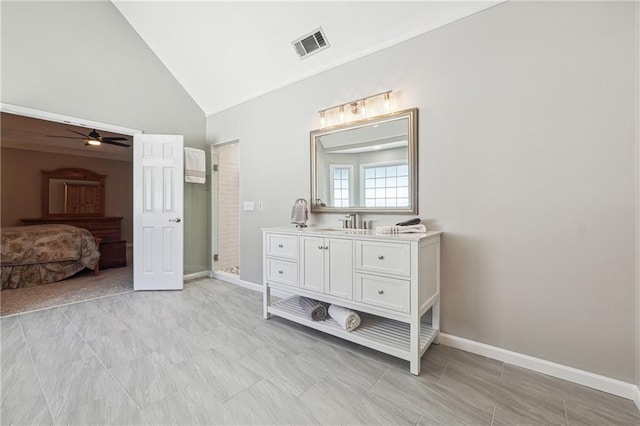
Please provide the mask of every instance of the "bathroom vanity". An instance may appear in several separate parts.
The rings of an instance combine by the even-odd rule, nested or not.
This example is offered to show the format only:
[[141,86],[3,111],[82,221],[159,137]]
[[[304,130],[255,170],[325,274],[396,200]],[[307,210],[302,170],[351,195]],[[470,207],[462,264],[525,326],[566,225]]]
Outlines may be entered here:
[[[320,227],[296,228],[290,227],[263,228],[263,314],[265,319],[275,315],[409,361],[411,373],[418,375],[420,371],[420,359],[431,343],[438,340],[440,317],[440,231],[417,234],[388,234],[376,235],[374,230],[324,228]],[[326,321],[312,321],[298,304],[299,295],[356,310],[362,318],[360,327],[348,333],[335,321],[328,317]],[[287,296],[272,300],[272,289]]]

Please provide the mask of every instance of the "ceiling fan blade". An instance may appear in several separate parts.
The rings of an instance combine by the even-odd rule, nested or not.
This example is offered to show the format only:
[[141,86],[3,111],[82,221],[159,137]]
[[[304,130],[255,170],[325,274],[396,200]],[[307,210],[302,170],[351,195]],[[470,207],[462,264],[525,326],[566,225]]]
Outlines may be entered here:
[[86,138],[90,138],[90,136],[76,131],[69,129],[65,129],[68,131],[85,137]]
[[125,137],[102,137],[102,139],[100,139],[104,142],[105,141],[125,141],[129,139]]
[[73,137],[69,136],[51,135],[46,135],[46,137],[62,138],[67,139],[87,139],[84,137]]
[[124,144],[119,142],[115,142],[111,140],[104,140],[109,138],[102,138],[104,139],[100,142],[104,143],[118,146],[125,147],[130,147],[130,145]]

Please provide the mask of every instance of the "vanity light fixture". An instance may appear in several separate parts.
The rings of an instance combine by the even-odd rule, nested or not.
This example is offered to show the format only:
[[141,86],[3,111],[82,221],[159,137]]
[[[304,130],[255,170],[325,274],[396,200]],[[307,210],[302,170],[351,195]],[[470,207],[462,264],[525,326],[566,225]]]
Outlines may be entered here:
[[329,127],[338,124],[342,124],[357,120],[388,114],[393,112],[391,97],[392,90],[390,90],[348,102],[318,111],[320,118],[320,128]]

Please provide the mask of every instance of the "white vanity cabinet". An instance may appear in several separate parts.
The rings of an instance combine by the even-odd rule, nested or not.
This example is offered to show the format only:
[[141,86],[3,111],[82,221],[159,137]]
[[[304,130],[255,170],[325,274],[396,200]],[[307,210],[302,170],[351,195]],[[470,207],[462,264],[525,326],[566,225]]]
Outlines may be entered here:
[[[440,232],[429,232],[421,234],[377,235],[372,231],[338,230],[281,227],[263,229],[263,282],[264,288],[263,301],[264,319],[276,315],[409,361],[412,374],[419,374],[421,357],[432,342],[437,341],[439,331],[440,273]],[[330,317],[325,321],[312,321],[297,303],[299,295],[357,310],[361,317],[361,326],[352,332],[347,332]],[[279,291],[283,297],[272,303],[271,290]],[[429,324],[422,319],[431,310],[431,320]]]

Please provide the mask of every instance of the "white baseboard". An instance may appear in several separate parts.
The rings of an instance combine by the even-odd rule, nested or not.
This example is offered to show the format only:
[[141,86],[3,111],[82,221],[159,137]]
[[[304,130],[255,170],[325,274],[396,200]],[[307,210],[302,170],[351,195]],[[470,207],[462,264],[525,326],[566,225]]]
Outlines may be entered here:
[[640,387],[636,386],[636,387],[633,400],[634,400],[636,406],[640,411]]
[[262,293],[263,289],[263,286],[258,284],[247,281],[241,280],[238,275],[222,272],[211,272],[212,278],[227,282],[233,284],[252,290],[257,291]]
[[452,335],[440,333],[440,343],[445,345],[528,369],[592,388],[635,401],[640,409],[640,396],[638,386],[615,379],[534,357]]
[[206,277],[209,277],[210,275],[209,271],[204,270],[206,271],[201,271],[193,273],[185,274],[183,276],[183,280],[189,280]]

